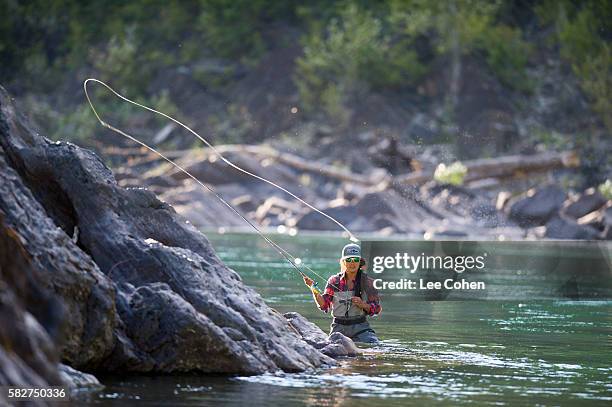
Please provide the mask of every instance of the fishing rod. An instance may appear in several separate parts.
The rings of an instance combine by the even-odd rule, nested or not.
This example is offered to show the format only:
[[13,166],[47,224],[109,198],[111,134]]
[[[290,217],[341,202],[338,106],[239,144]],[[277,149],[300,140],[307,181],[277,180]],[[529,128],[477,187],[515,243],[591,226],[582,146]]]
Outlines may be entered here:
[[[301,259],[294,256],[271,239],[264,235],[259,228],[238,211],[235,207],[228,202],[210,186],[205,184],[177,163],[154,148],[121,130],[104,121],[97,112],[89,95],[87,86],[89,82],[97,83],[107,88],[109,91],[122,100],[162,116],[172,121],[187,130],[208,146],[214,153],[226,163],[237,170],[250,176],[265,182],[281,190],[318,213],[331,220],[339,226],[348,234],[349,238],[352,242],[360,241],[340,222],[331,216],[326,214],[281,186],[265,178],[252,173],[236,165],[223,156],[214,146],[189,127],[178,120],[164,113],[134,101],[120,94],[104,82],[94,78],[89,78],[84,81],[83,86],[87,100],[94,114],[101,125],[116,133],[121,135],[153,152],[182,172],[202,187],[206,189],[255,230],[257,234],[261,237],[289,262],[302,277],[309,278],[299,267],[298,264],[302,264],[308,271],[325,281],[326,279],[306,265],[302,263]],[[334,284],[330,284],[336,288]]]

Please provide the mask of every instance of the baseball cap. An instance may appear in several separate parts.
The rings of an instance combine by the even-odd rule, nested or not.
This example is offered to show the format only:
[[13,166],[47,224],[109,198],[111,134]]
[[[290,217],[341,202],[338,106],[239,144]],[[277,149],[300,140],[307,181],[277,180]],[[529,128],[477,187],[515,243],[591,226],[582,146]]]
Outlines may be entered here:
[[361,257],[361,250],[359,245],[352,243],[345,245],[342,251],[342,259],[344,259],[350,257]]

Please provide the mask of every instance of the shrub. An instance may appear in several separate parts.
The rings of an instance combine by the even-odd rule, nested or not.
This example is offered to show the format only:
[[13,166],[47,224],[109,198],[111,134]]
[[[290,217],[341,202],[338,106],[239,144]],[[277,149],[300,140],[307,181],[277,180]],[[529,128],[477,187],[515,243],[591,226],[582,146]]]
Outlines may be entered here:
[[609,179],[603,183],[599,185],[598,189],[601,194],[608,200],[612,200],[612,181]]
[[396,88],[412,82],[425,71],[419,62],[415,52],[404,48],[404,43],[391,41],[390,37],[383,32],[383,24],[381,20],[352,4],[339,14],[338,18],[333,18],[323,30],[315,29],[303,39],[304,55],[297,60],[297,64],[295,80],[305,109],[312,112],[323,106],[327,114],[332,117],[340,111],[346,111],[347,101],[364,93],[371,87],[384,88]]
[[502,25],[496,25],[482,32],[477,42],[481,45],[482,49],[486,52],[486,57],[487,63],[491,69],[504,84],[518,90],[529,92],[533,89],[533,85],[527,76],[525,70],[531,50],[531,46],[521,39],[522,35],[521,30]]
[[456,162],[448,166],[443,163],[439,164],[436,169],[434,173],[434,180],[440,183],[448,184],[458,186],[462,185],[465,177],[467,174],[467,168],[460,162]]
[[593,0],[578,2],[548,0],[535,9],[543,23],[554,23],[557,31],[556,42],[558,43],[561,56],[570,63],[574,72],[578,78],[582,89],[591,101],[593,110],[600,115],[608,130],[612,130],[612,103],[609,97],[612,85],[612,55],[608,39],[612,33],[610,22],[612,18],[612,5],[609,1]]

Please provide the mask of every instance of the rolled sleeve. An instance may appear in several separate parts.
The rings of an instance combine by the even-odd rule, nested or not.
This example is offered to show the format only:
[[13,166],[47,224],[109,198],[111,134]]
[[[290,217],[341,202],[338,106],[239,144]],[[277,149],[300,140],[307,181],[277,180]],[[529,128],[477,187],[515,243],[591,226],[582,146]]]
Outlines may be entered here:
[[333,296],[332,298],[328,293],[322,295],[323,299],[325,302],[322,307],[320,306],[319,305],[319,309],[324,312],[329,312],[329,308],[331,305]]
[[333,300],[334,291],[331,287],[327,286],[325,290],[325,292],[322,296],[324,302],[323,306],[319,306],[319,310],[320,309],[325,312],[328,313]]
[[368,302],[368,303],[370,307],[368,314],[370,316],[375,316],[379,314],[381,310],[381,307],[378,302],[374,301],[372,302]]
[[373,281],[375,281],[368,276],[366,287],[367,299],[367,303],[370,307],[368,314],[370,316],[376,316],[381,312],[382,308],[380,305],[380,298],[378,292],[374,286]]

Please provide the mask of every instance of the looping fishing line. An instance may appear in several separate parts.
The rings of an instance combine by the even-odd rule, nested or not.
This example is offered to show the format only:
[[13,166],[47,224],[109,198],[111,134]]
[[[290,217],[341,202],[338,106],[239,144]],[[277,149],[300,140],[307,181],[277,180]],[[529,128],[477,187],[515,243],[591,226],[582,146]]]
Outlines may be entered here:
[[[226,163],[237,170],[250,176],[265,182],[281,190],[308,207],[313,210],[336,223],[339,226],[348,234],[351,241],[355,242],[359,241],[343,224],[331,216],[326,214],[300,198],[286,189],[269,180],[248,171],[234,164],[223,156],[215,147],[193,130],[186,125],[174,118],[164,113],[129,99],[120,94],[104,82],[94,78],[88,78],[83,82],[84,91],[88,102],[94,114],[101,125],[133,141],[151,151],[159,156],[184,173],[198,184],[212,193],[224,204],[254,229],[257,233],[292,265],[302,276],[307,277],[300,269],[295,259],[302,262],[272,240],[263,234],[257,227],[221,196],[211,187],[205,184],[178,164],[154,148],[139,140],[125,132],[105,122],[100,116],[96,110],[90,98],[87,88],[87,83],[92,82],[99,83],[108,89],[109,91],[122,100],[162,116],[172,121],[187,130],[204,143],[221,159]],[[304,268],[325,281],[326,279],[304,264]]]

